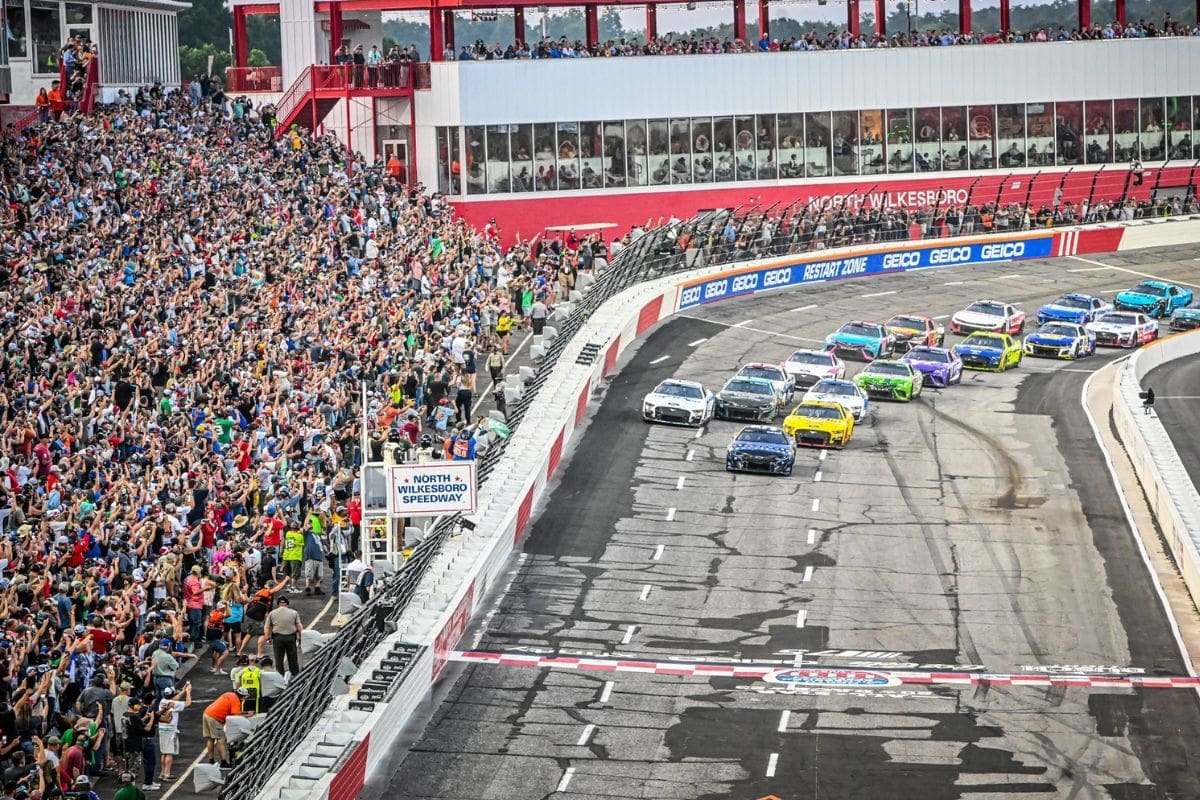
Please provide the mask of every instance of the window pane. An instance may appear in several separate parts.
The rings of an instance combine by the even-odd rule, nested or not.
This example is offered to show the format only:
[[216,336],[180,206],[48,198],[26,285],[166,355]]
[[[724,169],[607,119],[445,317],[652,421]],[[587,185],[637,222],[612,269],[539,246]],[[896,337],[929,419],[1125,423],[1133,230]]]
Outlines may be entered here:
[[486,190],[486,184],[484,170],[485,157],[484,146],[485,135],[483,126],[469,126],[465,128],[467,173],[466,172],[467,194],[483,194]]
[[667,120],[663,119],[649,120],[649,158],[650,180],[651,185],[662,185],[668,183],[670,179],[671,166],[669,156],[669,130]]
[[555,141],[555,127],[553,123],[535,123],[534,128],[534,147],[535,187],[536,191],[553,191],[557,189]]
[[642,186],[647,184],[649,177],[647,169],[647,143],[646,122],[642,120],[629,120],[626,125],[628,164],[628,185],[633,186]]
[[[782,114],[780,118],[780,137],[782,146],[786,134],[790,146],[802,148],[800,155],[800,160],[808,177],[824,177],[830,175],[834,162],[833,139],[831,135],[831,114],[826,113],[812,113],[803,115],[804,129],[803,134],[799,128],[800,115],[793,115],[794,122],[790,132],[785,133]],[[789,167],[782,172],[783,177],[800,178],[801,174],[795,170],[795,161],[781,154],[781,164]]]
[[1031,103],[1027,105],[1028,166],[1040,166],[1053,165],[1055,144],[1053,133],[1054,129],[1053,118],[1053,103]]
[[1200,140],[1200,96],[1193,96],[1192,144],[1193,158],[1200,159],[1200,143],[1196,140]]
[[687,117],[683,119],[671,119],[670,124],[671,182],[675,184],[686,184],[692,182],[692,169],[690,121]]
[[804,114],[780,114],[778,119],[779,129],[779,159],[779,178],[804,178]]
[[971,106],[969,113],[969,129],[970,164],[972,169],[987,169],[995,167],[995,107],[990,106]]
[[[856,148],[858,140],[858,113],[851,111],[838,111],[832,113],[832,155],[834,175],[854,175],[858,173],[857,152]],[[809,128],[806,133],[811,137],[813,131]]]
[[1025,104],[1005,104],[997,106],[997,144],[999,155],[1000,168],[1014,168],[1026,166],[1025,115]]
[[1112,161],[1112,130],[1113,122],[1111,101],[1087,101],[1085,105],[1085,112],[1087,123],[1087,135],[1086,158],[1088,164],[1108,163]]
[[1164,130],[1165,116],[1163,98],[1147,98],[1141,100],[1141,108],[1142,134],[1141,138],[1142,160],[1149,161],[1157,161],[1164,160],[1165,146],[1165,134]]
[[510,191],[510,166],[509,125],[489,126],[486,131],[486,146],[487,154],[486,171],[487,193],[504,193]]
[[775,156],[777,151],[776,124],[776,119],[774,115],[759,115],[757,118],[756,157],[758,169],[757,177],[761,180],[775,180],[778,175],[778,167]]
[[90,25],[92,22],[92,6],[88,4],[67,3],[65,7],[66,13],[66,22],[68,26],[77,25]]
[[716,117],[714,121],[714,140],[715,178],[716,182],[729,182],[735,179],[735,168],[733,152],[734,134],[733,119],[729,117]]
[[1082,103],[1078,101],[1057,103],[1055,109],[1056,124],[1055,132],[1058,155],[1058,164],[1063,165],[1073,165],[1081,163],[1083,149],[1080,143],[1080,135],[1083,129],[1082,116]]
[[512,153],[511,176],[511,191],[516,192],[528,192],[534,190],[534,165],[532,156],[533,150],[533,126],[529,124],[522,124],[515,127],[514,131],[510,135],[511,140],[510,145]]
[[578,124],[573,122],[558,124],[557,132],[558,174],[558,189],[563,190],[578,189],[580,185],[579,151],[578,136]]
[[30,11],[30,29],[33,46],[33,71],[37,74],[58,74],[59,49],[62,45],[61,36],[61,21],[58,3],[44,0],[32,0]]
[[884,169],[884,152],[883,147],[884,123],[882,110],[871,109],[860,112],[859,149],[859,158],[861,174],[865,175],[882,173]]
[[624,187],[626,183],[626,168],[628,157],[626,148],[625,125],[624,121],[603,122],[605,163],[604,176],[604,187]]
[[596,122],[585,122],[580,125],[581,189],[600,189],[603,184],[603,174],[605,166],[603,136],[601,123]]
[[754,120],[753,116],[737,116],[735,120],[735,142],[736,176],[737,180],[754,180],[756,176],[755,141]]
[[5,7],[5,16],[8,26],[7,38],[10,58],[24,58],[28,56],[28,44],[26,18],[24,4],[19,2],[15,3],[10,0]]
[[940,146],[940,109],[936,107],[916,109],[916,162],[918,171],[935,171],[941,169]]
[[1167,118],[1169,122],[1168,141],[1169,159],[1190,159],[1192,150],[1191,141],[1192,100],[1190,96],[1167,98]]
[[943,170],[966,170],[969,165],[966,129],[966,109],[962,107],[944,107],[941,109]]
[[913,171],[913,114],[911,109],[887,110],[887,161],[889,173],[904,173]]
[[1114,118],[1113,129],[1115,133],[1115,157],[1118,162],[1126,162],[1136,158],[1140,158],[1138,104],[1137,99],[1121,99],[1114,101]]
[[438,193],[447,194],[452,193],[450,186],[450,170],[453,159],[449,141],[449,128],[439,127],[436,134],[438,167],[437,184]]
[[451,164],[451,179],[450,183],[451,193],[461,195],[463,191],[463,183],[462,166],[460,162],[461,129],[456,126],[448,128],[448,152]]
[[712,153],[713,135],[712,120],[708,117],[691,118],[691,149],[693,161],[693,173],[694,181],[698,183],[705,183],[715,181],[715,166]]

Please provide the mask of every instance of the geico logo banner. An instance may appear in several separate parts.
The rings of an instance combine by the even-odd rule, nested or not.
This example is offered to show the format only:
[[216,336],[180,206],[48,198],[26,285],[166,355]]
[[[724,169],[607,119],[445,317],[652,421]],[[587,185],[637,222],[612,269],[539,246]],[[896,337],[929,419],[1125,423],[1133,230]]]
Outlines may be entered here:
[[705,300],[710,300],[717,297],[720,297],[726,294],[728,289],[728,280],[721,280],[711,282],[704,287],[704,294]]
[[681,292],[680,306],[685,308],[701,301],[701,286],[693,286],[685,289]]
[[967,246],[960,246],[962,247],[941,248],[930,251],[929,256],[929,263],[933,265],[942,264],[961,263],[971,260],[971,249]]
[[739,275],[733,279],[732,288],[732,292],[737,293],[753,290],[757,287],[759,278],[758,274]]
[[1025,243],[1018,241],[983,245],[981,249],[980,256],[980,260],[1013,259],[1023,257],[1025,253],[1026,247]]
[[919,265],[920,261],[920,252],[912,252],[888,253],[883,255],[882,269],[886,270],[891,269],[901,269],[914,267]]
[[771,270],[764,273],[763,278],[763,287],[768,288],[776,286],[784,286],[790,284],[792,277],[792,268]]

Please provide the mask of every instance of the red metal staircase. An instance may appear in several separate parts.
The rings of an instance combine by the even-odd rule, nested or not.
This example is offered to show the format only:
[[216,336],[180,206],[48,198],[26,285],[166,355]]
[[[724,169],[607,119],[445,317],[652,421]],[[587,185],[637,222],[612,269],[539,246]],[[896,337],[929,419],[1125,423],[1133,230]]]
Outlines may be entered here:
[[414,89],[429,89],[429,64],[391,64],[380,67],[373,75],[362,68],[347,64],[343,65],[311,65],[305,68],[282,96],[276,105],[276,136],[282,135],[294,124],[311,131],[316,129],[340,100],[355,97],[396,97],[411,96]]

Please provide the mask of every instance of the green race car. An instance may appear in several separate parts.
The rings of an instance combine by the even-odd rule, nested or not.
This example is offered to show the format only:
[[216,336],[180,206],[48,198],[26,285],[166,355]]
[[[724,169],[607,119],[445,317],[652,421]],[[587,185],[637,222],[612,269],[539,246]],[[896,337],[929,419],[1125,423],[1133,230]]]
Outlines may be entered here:
[[868,365],[864,370],[854,377],[853,382],[862,389],[873,399],[887,399],[907,402],[920,395],[923,385],[923,374],[907,362],[895,360],[876,360]]

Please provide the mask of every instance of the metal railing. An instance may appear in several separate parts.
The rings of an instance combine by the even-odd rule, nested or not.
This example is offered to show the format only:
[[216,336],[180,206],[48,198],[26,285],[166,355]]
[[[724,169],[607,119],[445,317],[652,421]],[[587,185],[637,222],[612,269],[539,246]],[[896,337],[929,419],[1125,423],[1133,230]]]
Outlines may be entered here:
[[[881,213],[845,202],[839,207],[797,202],[782,208],[778,205],[705,211],[688,220],[667,222],[638,236],[605,267],[571,307],[519,399],[510,406],[506,420],[511,436],[489,446],[477,460],[478,483],[487,482],[567,347],[596,310],[615,295],[637,284],[700,267],[817,251],[831,247],[932,238],[951,233],[945,222],[947,210],[934,207],[891,212],[905,225],[883,228]],[[268,719],[243,746],[220,796],[221,800],[251,800],[270,779],[283,755],[298,747],[330,705],[331,688],[343,657],[359,666],[387,635],[386,622],[398,622],[446,539],[460,529],[461,516],[443,517],[399,571],[382,581],[368,602],[360,608],[329,644],[317,651],[269,714]],[[991,226],[971,233],[1013,233],[1022,227],[1000,226],[994,221],[998,210],[1022,221],[1027,213],[1042,211],[1033,199],[1066,183],[1066,176],[1054,173],[1043,186],[1024,188],[1025,203],[1000,204],[994,185],[976,196],[974,186],[964,203],[954,205],[972,214],[992,213]],[[1088,174],[1094,188],[1087,196],[1088,208],[1125,201],[1136,176],[1114,174],[1112,181],[1100,181]],[[1200,213],[1195,196],[1196,163],[1183,173],[1191,180],[1183,212]],[[1133,210],[1132,216],[1145,216],[1145,206]],[[1054,215],[1037,227],[1053,227]],[[1078,224],[1077,220],[1059,219],[1059,224]]]

